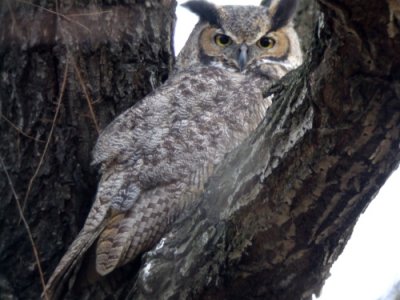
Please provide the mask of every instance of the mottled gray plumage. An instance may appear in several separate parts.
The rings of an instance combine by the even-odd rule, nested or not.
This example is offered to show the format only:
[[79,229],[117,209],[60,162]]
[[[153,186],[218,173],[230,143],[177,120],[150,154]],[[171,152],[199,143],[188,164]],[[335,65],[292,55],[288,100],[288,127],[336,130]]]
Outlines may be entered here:
[[[88,249],[93,244],[96,248],[96,270],[101,276],[134,259],[137,255],[151,248],[164,234],[173,220],[200,194],[207,179],[226,154],[236,147],[258,126],[270,104],[268,99],[263,98],[262,93],[272,81],[278,79],[301,63],[301,54],[297,36],[292,27],[289,15],[286,21],[276,14],[282,11],[282,4],[293,6],[296,1],[272,1],[271,7],[235,6],[217,7],[207,2],[192,1],[185,5],[201,17],[177,61],[176,69],[165,84],[114,120],[100,135],[93,153],[93,163],[101,166],[101,177],[95,201],[83,228],[59,264],[47,285],[49,295],[55,298]],[[274,28],[277,18],[283,27]]]

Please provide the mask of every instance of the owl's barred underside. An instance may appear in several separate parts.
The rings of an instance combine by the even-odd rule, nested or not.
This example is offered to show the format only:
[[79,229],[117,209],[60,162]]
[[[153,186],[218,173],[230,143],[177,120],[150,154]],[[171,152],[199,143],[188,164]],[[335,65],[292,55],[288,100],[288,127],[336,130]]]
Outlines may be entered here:
[[95,247],[95,270],[100,275],[106,275],[118,267],[131,261],[140,254],[154,246],[185,207],[190,206],[202,192],[205,183],[223,157],[241,143],[261,122],[270,103],[261,95],[270,84],[301,64],[302,59],[298,38],[291,23],[297,0],[272,0],[268,7],[246,6],[217,6],[204,1],[188,1],[185,6],[200,17],[199,21],[178,58],[175,71],[164,85],[116,118],[100,135],[93,153],[93,163],[100,165],[101,176],[95,201],[83,228],[62,259],[47,284],[47,294],[50,299],[58,299],[65,291],[68,281],[76,275],[89,248]]

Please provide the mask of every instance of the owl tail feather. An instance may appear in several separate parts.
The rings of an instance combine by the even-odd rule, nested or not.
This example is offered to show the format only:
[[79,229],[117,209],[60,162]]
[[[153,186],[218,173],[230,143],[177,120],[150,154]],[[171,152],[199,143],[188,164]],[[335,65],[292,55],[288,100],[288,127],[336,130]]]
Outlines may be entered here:
[[[135,226],[136,218],[130,218],[129,215],[133,212],[129,211],[124,213],[118,214],[112,217],[100,235],[97,243],[96,252],[96,270],[100,275],[105,276],[116,268],[121,265],[126,254],[129,249],[130,244],[135,231]],[[133,259],[131,256],[129,260]]]
[[62,299],[65,293],[74,286],[76,278],[80,270],[83,259],[88,250],[93,244],[104,227],[104,225],[100,225],[95,232],[90,232],[82,230],[78,235],[66,253],[63,257],[47,283],[44,291],[42,295],[42,299],[46,299],[53,300]]

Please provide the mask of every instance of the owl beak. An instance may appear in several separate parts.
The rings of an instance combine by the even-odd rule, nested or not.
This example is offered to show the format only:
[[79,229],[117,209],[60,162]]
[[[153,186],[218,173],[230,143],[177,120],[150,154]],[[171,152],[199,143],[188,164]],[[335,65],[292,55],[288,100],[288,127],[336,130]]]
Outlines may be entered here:
[[239,49],[238,61],[239,65],[240,71],[244,71],[243,70],[247,63],[248,59],[248,46],[244,44],[242,44]]

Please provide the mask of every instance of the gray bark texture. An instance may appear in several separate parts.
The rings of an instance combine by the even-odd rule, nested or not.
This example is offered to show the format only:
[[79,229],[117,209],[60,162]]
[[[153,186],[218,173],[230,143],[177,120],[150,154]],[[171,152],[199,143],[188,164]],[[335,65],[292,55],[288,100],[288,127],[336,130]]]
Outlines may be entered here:
[[[227,157],[207,185],[206,191],[198,205],[179,219],[169,234],[139,261],[110,275],[88,292],[88,299],[255,299],[283,300],[311,299],[311,295],[320,291],[331,266],[343,249],[358,218],[399,163],[400,104],[400,4],[397,0],[319,0],[318,20],[307,46],[308,52],[304,65],[276,84],[265,96],[273,96],[273,104],[259,128],[245,143]],[[104,1],[99,7],[99,1],[39,1],[35,4],[5,0],[0,3],[0,93],[1,171],[0,186],[0,299],[37,299],[41,289],[38,267],[24,223],[29,225],[46,279],[84,222],[95,191],[96,173],[90,166],[90,151],[100,129],[105,127],[113,117],[149,92],[165,79],[172,64],[171,38],[174,1]],[[19,217],[22,209],[27,223]],[[15,195],[22,205],[18,210]]]

